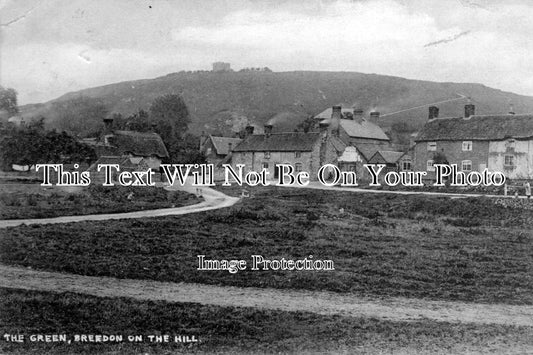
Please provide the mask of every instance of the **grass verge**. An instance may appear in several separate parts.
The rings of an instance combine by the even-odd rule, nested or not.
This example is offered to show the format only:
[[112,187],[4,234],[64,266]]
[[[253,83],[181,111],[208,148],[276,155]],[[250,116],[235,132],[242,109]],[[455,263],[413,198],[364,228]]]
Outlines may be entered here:
[[194,195],[181,191],[167,191],[162,188],[154,187],[127,187],[119,186],[107,187],[92,185],[87,188],[64,188],[56,187],[46,188],[36,184],[6,184],[0,186],[0,219],[48,218],[61,216],[128,212],[149,209],[176,207],[199,203],[200,199]]
[[[486,199],[452,199],[421,196],[355,194],[297,189],[254,189],[253,197],[231,208],[182,216],[99,222],[86,222],[60,225],[33,225],[3,229],[0,238],[0,262],[42,269],[96,276],[229,285],[335,291],[374,296],[396,296],[489,303],[533,304],[533,263],[531,222],[533,210],[501,207]],[[232,274],[226,271],[197,271],[197,257],[201,253],[212,259],[246,259],[249,263],[251,254],[260,254],[267,258],[297,259],[312,255],[317,259],[332,259],[335,264],[335,271],[252,271],[248,269]]]

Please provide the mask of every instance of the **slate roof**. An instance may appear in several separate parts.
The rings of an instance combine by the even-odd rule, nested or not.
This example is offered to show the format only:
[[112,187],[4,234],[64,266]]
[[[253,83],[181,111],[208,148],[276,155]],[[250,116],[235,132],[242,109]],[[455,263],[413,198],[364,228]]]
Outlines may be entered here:
[[401,157],[405,155],[405,153],[404,152],[392,151],[384,151],[380,150],[375,153],[370,160],[371,161],[375,160],[374,159],[379,153],[386,163],[391,163],[389,164],[397,163]]
[[121,155],[127,152],[130,152],[135,155],[148,157],[147,156],[155,155],[161,158],[165,158],[169,156],[168,152],[161,138],[158,134],[150,132],[122,131],[114,131],[112,136],[108,140],[115,148],[117,155]]
[[272,133],[268,138],[265,134],[251,135],[247,137],[238,145],[232,150],[235,152],[242,152],[265,151],[273,152],[278,151],[312,151],[316,142],[320,137],[320,133],[316,132],[307,133],[299,132],[293,132],[289,133]]
[[515,115],[507,114],[505,115],[474,115],[467,119],[461,117],[453,118],[438,118],[427,122],[414,141],[465,140],[504,140],[509,138],[522,139],[533,137],[533,114],[527,114]]
[[239,138],[224,137],[220,137],[210,136],[210,138],[215,148],[217,154],[222,155],[227,155],[229,152],[229,145],[231,144],[233,149],[234,148],[243,140]]
[[[363,117],[360,119],[340,119],[340,125],[350,137],[357,138],[364,138],[390,141],[390,139],[381,128],[377,124],[373,123]],[[332,108],[331,107],[315,116],[315,119],[321,119],[323,123],[327,122],[331,123]],[[342,108],[341,113],[344,117],[346,113],[353,113],[354,109],[352,108]]]
[[373,144],[357,144],[355,145],[357,149],[361,154],[366,161],[369,161],[372,156],[378,151],[380,147]]
[[341,127],[345,130],[348,136],[355,138],[365,138],[390,141],[389,138],[379,126],[375,124],[364,119],[359,121],[360,120],[355,120],[341,119],[340,122]]

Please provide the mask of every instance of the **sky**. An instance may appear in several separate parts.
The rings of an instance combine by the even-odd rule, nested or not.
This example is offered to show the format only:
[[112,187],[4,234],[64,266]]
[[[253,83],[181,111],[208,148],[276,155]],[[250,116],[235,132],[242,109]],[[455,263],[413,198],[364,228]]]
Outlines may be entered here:
[[275,71],[308,70],[364,72],[443,82],[473,82],[533,97],[533,2],[526,0],[318,0],[250,0],[91,0],[0,0],[0,85],[17,89],[20,104],[43,102],[71,91],[122,81],[156,77],[183,70],[210,70],[212,61],[230,62],[233,69],[248,67],[268,67]]

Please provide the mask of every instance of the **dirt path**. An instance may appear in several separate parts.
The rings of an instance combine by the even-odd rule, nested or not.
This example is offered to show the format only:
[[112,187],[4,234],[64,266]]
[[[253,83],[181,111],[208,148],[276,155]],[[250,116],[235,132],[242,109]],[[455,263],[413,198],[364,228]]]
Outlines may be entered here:
[[412,321],[428,319],[438,321],[458,323],[498,324],[528,326],[533,326],[533,306],[494,305],[398,298],[375,299],[325,292],[232,287],[182,283],[170,283],[144,280],[118,279],[107,277],[95,277],[39,271],[23,268],[0,265],[0,283],[1,287],[54,292],[73,292],[103,297],[126,297],[142,300],[160,300],[170,302],[186,302],[220,306],[251,307],[255,308],[288,311],[304,311],[318,314],[376,318],[397,321]]
[[[352,192],[357,193],[367,193],[388,194],[411,195],[424,195],[440,197],[460,198],[477,197],[500,198],[516,198],[511,195],[506,196],[500,195],[477,194],[461,193],[454,193],[422,191],[412,191],[390,190],[386,190],[366,189],[354,187],[330,186],[324,185],[317,181],[312,181],[306,186],[281,186],[284,187],[291,187],[311,189]],[[518,196],[518,198],[525,199],[527,196]]]
[[[99,214],[88,215],[68,216],[50,218],[34,219],[0,220],[0,228],[11,227],[24,224],[28,225],[33,224],[50,224],[65,223],[85,221],[99,221],[115,219],[124,219],[178,215],[207,211],[232,206],[240,199],[231,197],[210,188],[202,188],[202,196],[205,200],[198,204],[180,207],[138,211],[123,213]],[[175,186],[166,187],[166,189],[173,190],[180,190],[195,194],[197,189],[190,185],[176,187]]]

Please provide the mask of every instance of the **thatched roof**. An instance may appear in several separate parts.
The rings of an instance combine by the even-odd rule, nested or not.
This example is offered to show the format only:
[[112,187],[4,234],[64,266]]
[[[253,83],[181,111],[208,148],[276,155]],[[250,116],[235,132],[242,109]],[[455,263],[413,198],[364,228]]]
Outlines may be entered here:
[[504,140],[509,138],[522,139],[533,137],[533,115],[529,114],[517,115],[508,114],[504,115],[474,115],[469,118],[439,118],[428,121],[414,141],[465,140]]
[[154,155],[158,156],[160,158],[166,158],[170,156],[161,138],[158,134],[149,132],[123,131],[114,131],[112,136],[109,139],[109,143],[114,147],[115,155],[122,155],[126,153],[132,153],[133,155],[146,157]]

